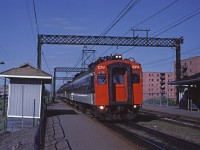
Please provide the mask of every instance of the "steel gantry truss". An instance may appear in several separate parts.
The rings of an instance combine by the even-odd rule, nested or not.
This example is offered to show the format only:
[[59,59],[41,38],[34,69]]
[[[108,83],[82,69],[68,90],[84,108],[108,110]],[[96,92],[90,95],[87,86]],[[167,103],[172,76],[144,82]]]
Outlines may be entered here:
[[172,47],[176,48],[176,80],[179,80],[181,77],[181,57],[180,59],[181,44],[183,44],[183,39],[181,38],[164,38],[144,37],[132,37],[112,36],[92,36],[72,35],[49,35],[39,34],[38,37],[38,54],[37,65],[40,70],[41,68],[41,46],[44,44],[53,44],[72,45],[95,45],[114,46],[135,46],[154,47]]
[[114,46],[135,46],[154,47],[175,47],[176,49],[176,70],[177,74],[175,78],[180,79],[181,74],[180,69],[181,68],[180,61],[180,54],[181,46],[180,46],[183,42],[183,38],[163,38],[143,37],[131,37],[111,36],[91,36],[71,35],[49,35],[39,34],[38,37],[38,60],[37,65],[41,70],[41,46],[44,44],[56,44],[75,45],[100,45],[109,46],[107,45]]

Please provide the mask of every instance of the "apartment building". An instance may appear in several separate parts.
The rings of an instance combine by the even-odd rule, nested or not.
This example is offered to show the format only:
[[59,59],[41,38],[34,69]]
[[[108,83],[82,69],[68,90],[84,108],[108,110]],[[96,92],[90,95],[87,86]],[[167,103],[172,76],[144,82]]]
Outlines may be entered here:
[[[191,57],[187,59],[181,61],[181,66],[182,78],[196,74],[200,72],[200,56],[194,56],[196,57]],[[176,73],[176,70],[175,71]]]
[[163,95],[171,99],[176,99],[176,90],[175,86],[168,85],[168,83],[175,80],[175,76],[174,72],[143,72],[143,100],[149,99],[152,98],[159,97]]

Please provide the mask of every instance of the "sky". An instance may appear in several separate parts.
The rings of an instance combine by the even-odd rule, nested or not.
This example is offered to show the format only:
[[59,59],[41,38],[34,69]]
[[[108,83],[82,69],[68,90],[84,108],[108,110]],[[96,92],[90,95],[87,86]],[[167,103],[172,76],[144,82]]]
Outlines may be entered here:
[[[0,66],[1,72],[21,65],[28,62],[37,68],[37,34],[64,35],[93,35],[98,36],[114,21],[127,6],[130,2],[134,2],[138,0],[135,0],[50,0],[0,0],[0,60],[6,63]],[[139,0],[136,5],[122,17],[118,21],[106,34],[108,36],[124,36],[132,37],[134,32],[130,29],[143,29],[150,30],[148,33],[149,37],[172,38],[178,38],[183,37],[184,42],[181,46],[181,60],[200,55],[200,44],[199,40],[200,30],[200,0]],[[82,50],[96,50],[95,58],[116,53],[123,54],[123,58],[128,58],[133,57],[137,62],[141,63],[144,72],[170,72],[174,71],[175,52],[175,48],[135,47],[88,46],[85,49],[83,45],[42,45],[42,70],[43,70],[53,75],[53,71],[54,67],[75,67],[75,66],[82,54]],[[146,37],[146,32],[135,31],[135,35],[141,37]],[[77,67],[82,67],[80,62]],[[35,14],[34,9],[33,1],[35,5]]]

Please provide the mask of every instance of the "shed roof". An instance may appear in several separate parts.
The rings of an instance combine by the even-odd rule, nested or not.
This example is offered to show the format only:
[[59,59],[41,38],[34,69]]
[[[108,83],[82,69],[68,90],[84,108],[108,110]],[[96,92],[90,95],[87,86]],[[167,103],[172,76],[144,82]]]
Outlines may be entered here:
[[196,84],[200,84],[200,73],[196,73],[198,74],[195,74],[191,76],[186,77],[179,80],[173,81],[168,84],[173,85],[187,85]]
[[17,78],[32,78],[36,79],[49,80],[51,81],[52,77],[51,75],[39,69],[34,67],[28,63],[26,63],[16,68],[13,68],[6,71],[0,73],[0,77]]

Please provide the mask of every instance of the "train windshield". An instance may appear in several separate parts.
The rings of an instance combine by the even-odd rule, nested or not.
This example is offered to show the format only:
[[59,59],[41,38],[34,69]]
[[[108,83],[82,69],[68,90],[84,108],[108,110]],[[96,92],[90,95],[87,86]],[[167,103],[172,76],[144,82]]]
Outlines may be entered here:
[[113,76],[113,83],[116,84],[123,84],[124,83],[123,74],[115,73]]
[[113,70],[113,84],[124,84],[125,81],[124,80],[127,73],[126,69],[124,68],[116,68],[114,69]]
[[97,78],[98,84],[106,84],[106,74],[98,74]]

